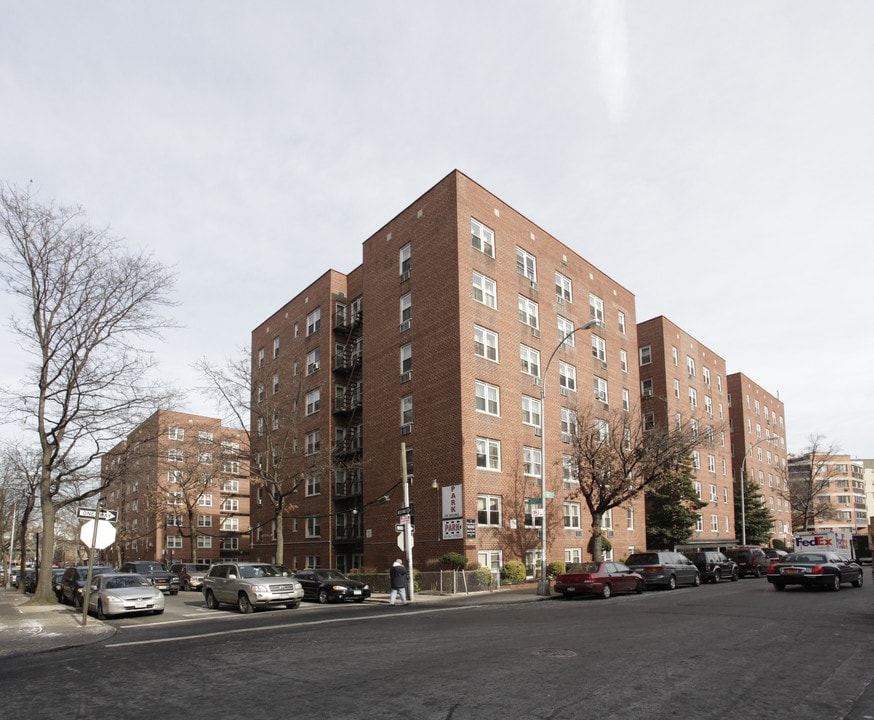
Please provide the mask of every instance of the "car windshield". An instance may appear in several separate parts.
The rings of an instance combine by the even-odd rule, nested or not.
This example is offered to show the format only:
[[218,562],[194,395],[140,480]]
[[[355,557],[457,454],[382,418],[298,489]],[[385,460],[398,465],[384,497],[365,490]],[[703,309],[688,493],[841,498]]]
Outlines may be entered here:
[[115,589],[146,586],[151,588],[151,583],[146,579],[137,575],[126,575],[124,576],[112,577],[106,578],[103,587],[106,589]]
[[599,564],[595,562],[589,562],[587,563],[575,563],[568,566],[567,571],[569,573],[591,573],[599,571]]
[[255,565],[241,566],[240,570],[243,578],[272,577],[277,577],[281,575],[278,569],[272,565],[265,564],[261,565]]
[[799,554],[792,554],[783,559],[783,562],[812,563],[822,563],[826,562],[826,556],[819,554],[797,553]]
[[316,571],[318,576],[326,580],[343,580],[347,579],[345,575],[337,570],[329,569],[321,569]]

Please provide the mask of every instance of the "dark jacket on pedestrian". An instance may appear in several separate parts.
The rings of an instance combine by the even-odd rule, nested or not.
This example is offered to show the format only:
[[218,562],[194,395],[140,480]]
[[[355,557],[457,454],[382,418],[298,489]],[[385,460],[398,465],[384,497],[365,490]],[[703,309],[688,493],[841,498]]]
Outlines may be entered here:
[[408,571],[398,559],[393,565],[390,570],[390,580],[392,589],[399,589],[407,587]]

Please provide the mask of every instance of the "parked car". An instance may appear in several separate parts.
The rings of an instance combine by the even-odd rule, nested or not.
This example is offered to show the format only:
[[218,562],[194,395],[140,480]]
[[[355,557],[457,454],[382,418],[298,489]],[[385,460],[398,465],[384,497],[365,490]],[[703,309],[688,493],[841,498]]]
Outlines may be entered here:
[[574,563],[568,567],[567,572],[558,576],[554,584],[555,591],[568,599],[578,595],[592,594],[608,599],[613,593],[642,593],[644,588],[643,577],[623,563],[610,561],[599,562]]
[[131,561],[123,564],[120,570],[123,573],[135,573],[141,575],[149,580],[155,587],[164,592],[174,595],[178,594],[179,590],[179,577],[173,574],[164,563],[155,561]]
[[238,563],[225,562],[212,565],[208,573],[204,578],[202,589],[207,606],[211,609],[216,609],[223,603],[236,605],[241,613],[252,613],[256,608],[282,605],[291,608],[298,608],[304,595],[303,587],[296,579],[283,575],[276,566],[265,563]]
[[[72,605],[78,608],[82,608],[84,586],[88,575],[88,565],[66,568],[61,579],[61,602],[67,604]],[[94,566],[92,569],[92,578],[97,575],[117,572],[114,568],[107,566]]]
[[63,602],[63,593],[61,583],[65,570],[62,568],[52,568],[52,588],[59,602]]
[[772,548],[763,548],[763,552],[768,559],[770,564],[787,556],[788,554],[786,551],[778,549]]
[[157,615],[163,613],[165,606],[164,593],[145,577],[134,573],[105,573],[93,578],[88,604],[90,612],[94,612],[101,621],[112,615],[149,612]]
[[863,583],[863,571],[861,565],[847,557],[836,553],[827,553],[802,552],[790,554],[770,566],[766,579],[780,592],[788,585],[800,585],[806,587],[823,587],[833,591],[838,591],[843,583],[851,583],[853,587],[861,587]]
[[176,575],[179,579],[180,589],[184,591],[201,590],[203,579],[210,569],[210,564],[184,563],[177,563],[170,566],[170,572]]
[[301,584],[304,590],[304,600],[316,600],[323,604],[348,600],[362,602],[371,595],[371,590],[367,584],[348,577],[340,571],[335,569],[309,569],[297,572],[294,576]]
[[725,549],[725,555],[736,562],[738,566],[739,576],[742,578],[750,575],[758,578],[766,575],[768,571],[769,561],[762,548],[755,546],[738,546]]
[[698,569],[703,582],[719,583],[723,579],[728,579],[736,582],[739,578],[739,571],[737,563],[720,552],[716,551],[697,551],[684,553]]
[[656,551],[633,554],[626,559],[625,564],[643,577],[645,588],[663,587],[671,591],[678,586],[687,584],[694,586],[700,585],[701,580],[699,571],[691,561],[681,553],[670,551]]
[[35,592],[36,586],[38,581],[39,571],[35,569],[26,569],[24,575],[23,583],[25,592],[31,594]]

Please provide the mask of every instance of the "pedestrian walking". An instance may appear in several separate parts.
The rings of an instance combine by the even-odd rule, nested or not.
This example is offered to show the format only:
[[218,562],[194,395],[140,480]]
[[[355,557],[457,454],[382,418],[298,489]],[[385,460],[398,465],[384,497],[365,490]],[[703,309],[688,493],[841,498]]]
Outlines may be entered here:
[[401,604],[405,606],[408,604],[406,592],[407,592],[408,571],[403,564],[403,560],[397,559],[390,570],[391,590],[389,604],[394,605],[398,595],[400,595]]

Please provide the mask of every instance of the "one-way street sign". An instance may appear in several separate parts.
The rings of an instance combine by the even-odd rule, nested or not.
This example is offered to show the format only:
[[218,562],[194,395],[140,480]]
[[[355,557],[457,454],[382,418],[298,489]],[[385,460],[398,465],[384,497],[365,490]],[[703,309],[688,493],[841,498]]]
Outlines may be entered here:
[[118,517],[118,510],[113,510],[101,509],[98,517],[98,513],[97,509],[91,508],[77,508],[77,518],[93,519],[97,518],[98,519],[113,522],[117,521]]

